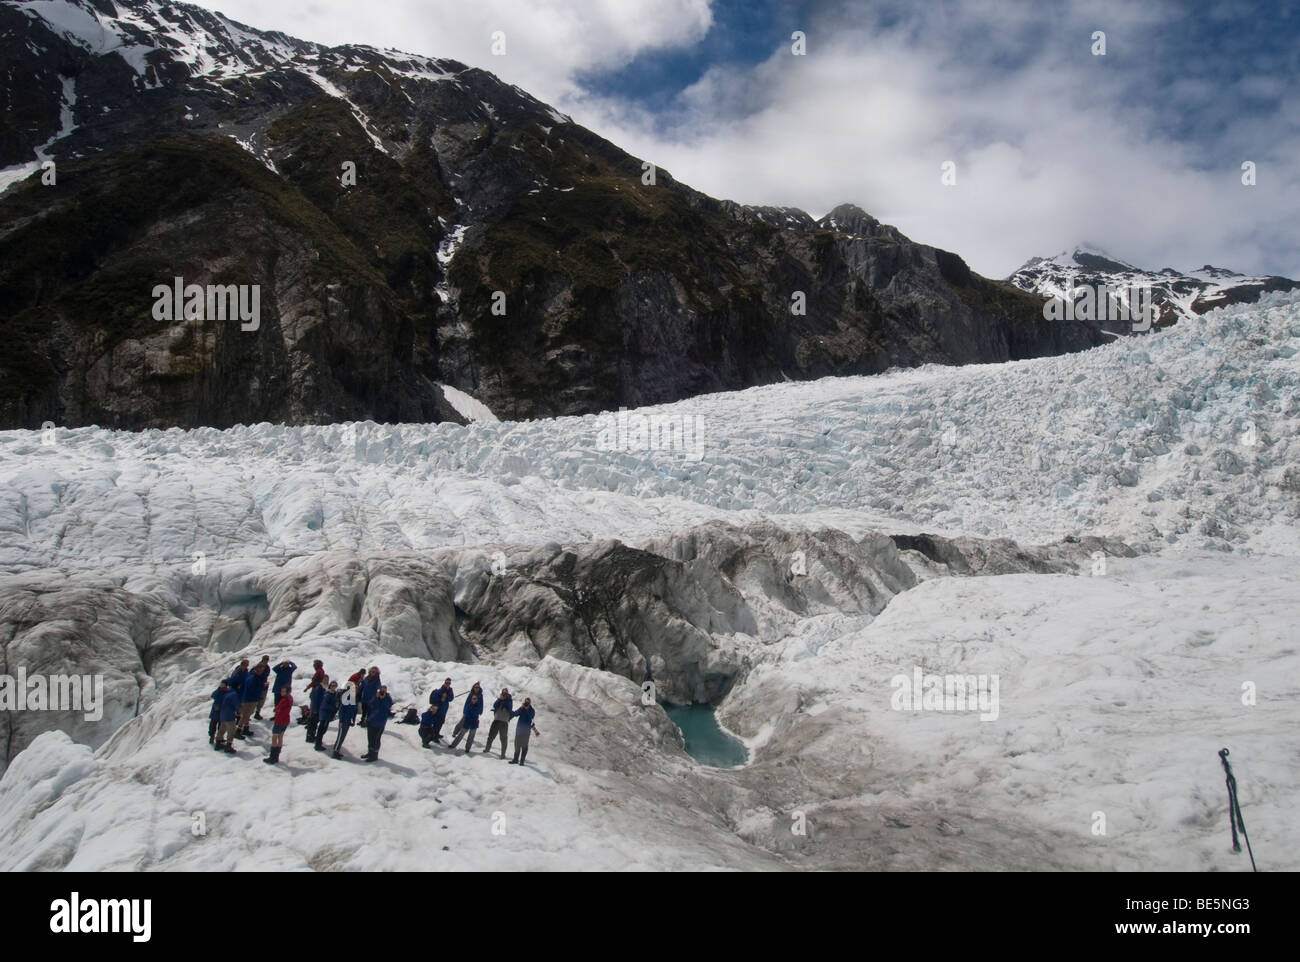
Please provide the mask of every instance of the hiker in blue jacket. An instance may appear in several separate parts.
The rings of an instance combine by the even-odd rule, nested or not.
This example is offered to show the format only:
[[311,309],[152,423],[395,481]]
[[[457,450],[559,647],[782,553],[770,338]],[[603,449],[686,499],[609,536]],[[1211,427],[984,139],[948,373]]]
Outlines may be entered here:
[[273,697],[273,705],[278,704],[284,690],[292,687],[292,677],[297,667],[292,661],[286,659],[273,668],[274,680],[272,693]]
[[441,686],[433,690],[429,697],[429,704],[436,709],[439,704],[445,704],[450,702],[455,697],[450,678],[446,678]]
[[534,723],[535,711],[530,698],[525,698],[521,708],[511,714],[519,719],[516,727],[514,757],[510,764],[524,765],[530,738],[533,732],[541,733]]
[[455,698],[450,678],[446,678],[442,686],[430,694],[430,701],[435,717],[435,722],[433,726],[433,742],[442,742],[441,731],[450,706]]
[[265,680],[265,674],[256,667],[243,676],[240,708],[235,735],[235,737],[243,740],[251,734],[250,722],[262,693]]
[[356,686],[350,681],[340,694],[338,713],[339,733],[332,754],[333,758],[338,759],[342,758],[341,749],[347,732],[356,720],[358,710]]
[[261,680],[261,691],[259,697],[259,709],[264,703],[268,694],[271,690],[272,674],[268,658],[257,664],[252,670],[258,674]]
[[313,692],[313,697],[318,690],[322,693],[317,711],[318,715],[314,747],[316,751],[323,751],[325,734],[330,724],[338,712],[339,706],[338,682],[328,680],[326,688],[317,687]]
[[214,748],[234,754],[233,742],[238,724],[238,719],[242,706],[242,693],[232,684],[222,699],[220,715],[220,726]]
[[217,730],[220,724],[221,706],[225,696],[229,689],[229,679],[223,679],[220,683],[218,689],[214,690],[210,696],[212,703],[209,716],[209,727],[208,734],[209,744],[214,744]]
[[465,751],[466,755],[470,754],[475,734],[483,707],[481,699],[478,695],[471,692],[466,701],[461,721],[457,725],[453,733],[453,740],[449,747],[454,750],[464,736],[468,733]]
[[269,655],[264,655],[261,659],[258,666],[262,673],[264,681],[263,687],[258,704],[254,712],[253,718],[257,720],[264,720],[261,712],[266,700],[269,689],[269,685],[264,683],[269,680],[270,674]]
[[379,668],[373,665],[368,671],[366,676],[361,683],[359,693],[359,700],[361,707],[360,724],[366,726],[369,715],[370,707],[379,689],[382,685]]
[[[316,734],[320,716],[320,709],[326,688],[319,684],[312,688],[309,698],[310,712],[306,727],[306,742],[311,743],[316,742]],[[323,681],[328,683],[328,677],[323,675]]]
[[388,695],[386,686],[380,685],[371,701],[365,724],[367,729],[369,752],[362,758],[367,761],[374,761],[378,759],[381,739],[393,704],[392,698]]
[[422,713],[420,721],[419,733],[423,748],[429,748],[434,739],[434,729],[437,718],[434,708],[431,706]]

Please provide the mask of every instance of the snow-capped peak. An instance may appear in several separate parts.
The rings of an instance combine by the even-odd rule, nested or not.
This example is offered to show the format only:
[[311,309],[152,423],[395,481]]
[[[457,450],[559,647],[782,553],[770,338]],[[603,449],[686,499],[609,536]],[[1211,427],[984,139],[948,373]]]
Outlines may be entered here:
[[1026,291],[1049,297],[1065,297],[1082,285],[1129,289],[1136,287],[1150,288],[1161,324],[1166,325],[1183,318],[1192,318],[1230,303],[1253,303],[1266,291],[1288,291],[1300,287],[1295,281],[1275,276],[1250,277],[1231,270],[1207,265],[1185,273],[1169,267],[1156,271],[1140,268],[1113,256],[1094,244],[1083,243],[1049,256],[1030,258],[1007,279]]
[[364,45],[330,48],[274,31],[258,30],[213,11],[185,3],[165,3],[154,0],[119,0],[107,10],[86,0],[30,0],[16,5],[30,17],[41,21],[52,32],[96,55],[116,53],[132,66],[150,88],[161,80],[152,70],[167,61],[185,65],[191,78],[222,80],[297,63],[346,66],[355,59],[382,59],[391,72],[433,80],[454,76],[465,68],[462,64],[394,51],[380,51]]

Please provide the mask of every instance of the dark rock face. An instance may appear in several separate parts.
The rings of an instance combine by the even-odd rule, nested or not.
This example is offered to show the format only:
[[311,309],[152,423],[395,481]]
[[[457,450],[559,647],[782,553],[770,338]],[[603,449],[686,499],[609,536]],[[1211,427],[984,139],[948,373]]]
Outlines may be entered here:
[[[1081,350],[1106,340],[1094,322],[1045,322],[1040,299],[972,273],[958,256],[913,242],[850,205],[818,221],[797,210],[746,207],[706,197],[658,170],[650,184],[640,161],[488,73],[456,63],[355,47],[327,48],[241,26],[200,8],[141,0],[59,0],[67,16],[97,23],[104,41],[65,31],[30,8],[0,7],[0,51],[10,66],[0,166],[31,164],[35,173],[0,196],[0,428],[97,424],[126,428],[281,422],[459,420],[439,385],[457,386],[505,417],[555,416],[654,403],[781,380],[879,372],[897,364],[989,362]],[[187,284],[259,286],[261,315],[257,331],[211,316],[155,320],[153,289],[177,276]],[[36,161],[55,160],[58,182],[43,186]]]

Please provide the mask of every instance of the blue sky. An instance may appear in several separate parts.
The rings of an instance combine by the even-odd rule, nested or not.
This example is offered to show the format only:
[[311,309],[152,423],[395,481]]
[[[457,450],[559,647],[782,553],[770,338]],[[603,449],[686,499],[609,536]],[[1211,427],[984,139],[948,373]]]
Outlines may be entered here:
[[[1245,271],[1300,275],[1300,11],[1285,2],[1173,2],[1169,0],[915,0],[531,0],[374,0],[362,6],[345,0],[202,0],[240,20],[328,43],[359,42],[454,58],[492,71],[562,109],[582,123],[702,191],[746,203],[799,206],[818,216],[842,201],[856,203],[919,241],[957,251],[980,273],[1004,277],[1030,256],[1054,253],[1086,239],[1133,264],[1192,268],[1208,262]],[[491,56],[488,37],[499,28],[508,34],[507,56]],[[797,28],[807,34],[807,56],[793,57],[789,35]],[[1256,164],[1256,185],[1241,184],[1241,163]],[[1096,29],[1106,32],[1106,56],[1091,53]],[[944,162],[956,164],[957,184],[940,183]]]
[[[1130,106],[1148,109],[1153,131],[1202,146],[1209,166],[1228,146],[1218,140],[1243,113],[1267,118],[1279,110],[1283,96],[1294,96],[1300,72],[1300,9],[1288,3],[1189,2],[1179,5],[1184,15],[1137,24],[1130,30],[1108,34],[1105,67],[1122,66],[1124,98]],[[791,27],[892,29],[913,21],[907,3],[754,0],[721,0],[711,4],[713,22],[704,36],[689,46],[644,50],[623,66],[582,71],[574,78],[589,95],[637,104],[653,113],[662,129],[671,129],[680,114],[673,109],[677,98],[715,66],[755,67],[789,44]],[[996,16],[976,20],[959,55],[977,61],[989,76],[1008,74],[1053,44],[1059,57],[1084,70],[1103,64],[1076,35],[1054,35],[1053,4],[1043,3],[1039,18],[1000,21]],[[1244,80],[1251,80],[1250,89],[1227,93]],[[957,16],[965,4],[945,3]]]
[[713,24],[696,43],[668,49],[660,48],[643,51],[626,64],[583,71],[576,78],[579,84],[592,95],[639,102],[650,109],[668,113],[676,96],[700,79],[710,67],[722,64],[754,66],[771,56],[775,49],[787,43],[792,27],[810,22],[820,4],[806,0],[721,0],[711,5]]

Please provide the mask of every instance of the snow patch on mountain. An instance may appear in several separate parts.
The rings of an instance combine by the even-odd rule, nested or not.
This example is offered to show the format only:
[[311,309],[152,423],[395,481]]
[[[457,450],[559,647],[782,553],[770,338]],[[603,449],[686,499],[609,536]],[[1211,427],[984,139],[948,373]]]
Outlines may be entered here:
[[443,393],[447,400],[458,413],[472,421],[479,421],[498,422],[499,420],[488,407],[465,392],[448,385],[442,385]]
[[39,169],[41,165],[41,160],[34,160],[29,162],[15,165],[0,169],[0,195],[14,184],[24,180]]
[[339,87],[324,77],[317,70],[299,66],[299,71],[308,77],[330,96],[340,100],[347,105],[354,117],[370,139],[373,145],[384,154],[390,153],[380,137],[375,131],[375,126],[371,120]]
[[101,54],[111,52],[122,44],[121,36],[102,20],[97,11],[74,3],[57,0],[39,0],[39,2],[27,2],[14,5],[30,16],[44,20],[51,30],[60,34],[92,53]]
[[1182,319],[1194,319],[1217,307],[1232,303],[1253,303],[1267,292],[1300,289],[1300,283],[1279,277],[1246,276],[1230,270],[1208,266],[1182,274],[1170,267],[1155,271],[1141,269],[1116,258],[1095,246],[1082,245],[1047,257],[1033,257],[1007,279],[1024,290],[1051,298],[1074,300],[1078,295],[1076,288],[1086,285],[1094,288],[1103,285],[1112,289],[1150,288],[1161,325],[1167,325]]

